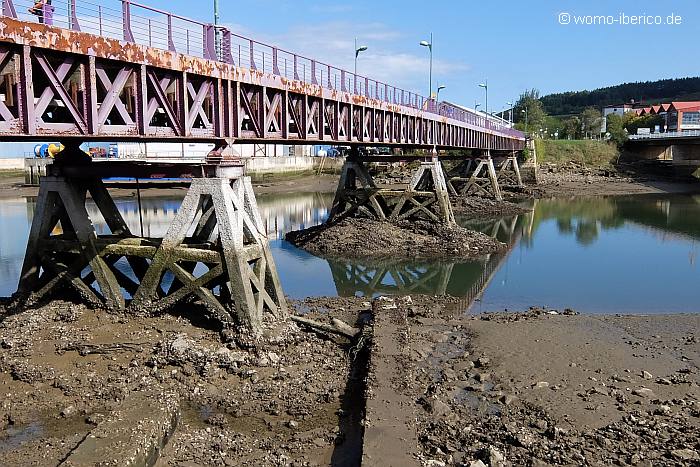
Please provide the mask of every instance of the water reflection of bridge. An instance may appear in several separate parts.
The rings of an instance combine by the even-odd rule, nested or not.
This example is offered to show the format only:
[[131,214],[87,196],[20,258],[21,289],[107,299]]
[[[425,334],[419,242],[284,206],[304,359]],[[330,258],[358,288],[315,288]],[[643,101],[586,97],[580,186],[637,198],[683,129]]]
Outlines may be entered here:
[[[324,221],[328,214],[329,207],[333,198],[333,194],[309,193],[290,194],[286,193],[282,195],[274,194],[264,194],[257,197],[259,211],[270,239],[281,239],[288,232],[305,228],[318,224]],[[141,220],[139,216],[143,216],[144,236],[149,237],[162,237],[177,213],[182,200],[175,197],[167,198],[146,198],[142,200],[140,213],[137,199],[119,199],[115,201],[120,211],[132,232],[140,232]],[[106,224],[100,212],[91,202],[87,207],[90,218],[94,221],[98,235],[107,234]]]
[[468,227],[482,232],[505,243],[508,247],[500,252],[486,255],[477,259],[443,262],[414,261],[406,262],[381,262],[328,260],[339,296],[355,296],[398,295],[408,294],[449,295],[463,297],[465,307],[480,296],[521,238],[530,235],[532,226],[533,212],[506,218],[487,221],[464,222]]

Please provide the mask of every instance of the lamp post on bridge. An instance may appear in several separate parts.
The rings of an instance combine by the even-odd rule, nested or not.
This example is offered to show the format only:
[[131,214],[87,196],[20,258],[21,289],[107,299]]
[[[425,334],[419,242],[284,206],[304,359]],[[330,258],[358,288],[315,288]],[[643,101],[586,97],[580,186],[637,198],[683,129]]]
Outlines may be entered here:
[[432,99],[432,78],[433,56],[433,35],[431,32],[430,37],[430,41],[426,41],[424,40],[419,43],[419,45],[429,48],[430,59],[429,72],[429,91],[428,95],[429,99]]
[[514,103],[512,102],[507,102],[507,106],[508,104],[510,106],[509,115],[509,122],[512,126],[513,124],[513,117]]
[[488,108],[488,81],[487,79],[484,83],[478,84],[478,86],[485,89],[485,112],[488,118],[489,113]]
[[[491,128],[490,127],[489,119],[488,102],[488,80],[484,80],[486,82],[478,84],[478,86],[485,89],[485,99],[486,97],[485,106],[485,117],[486,115],[485,124],[487,129]],[[487,138],[487,154],[490,159],[490,148],[491,138],[489,135]]]
[[527,107],[524,108],[526,109],[520,110],[522,111],[520,112],[525,114],[525,136],[527,140],[528,130],[528,116]]
[[354,71],[354,93],[357,94],[357,67],[358,57],[360,53],[368,50],[368,46],[362,46],[358,47],[357,42],[357,38],[355,38],[355,48]]
[[220,58],[222,49],[221,42],[221,33],[219,29],[220,22],[219,5],[219,0],[214,0],[214,16],[215,38],[215,44],[217,57]]
[[439,102],[439,95],[440,91],[446,89],[446,86],[444,85],[438,85],[437,89],[436,98],[436,102]]

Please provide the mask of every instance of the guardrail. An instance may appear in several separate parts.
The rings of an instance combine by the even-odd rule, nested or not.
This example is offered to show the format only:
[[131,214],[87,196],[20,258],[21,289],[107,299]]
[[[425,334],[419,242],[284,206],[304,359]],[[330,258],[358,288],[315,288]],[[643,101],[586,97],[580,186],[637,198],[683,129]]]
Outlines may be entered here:
[[630,135],[628,139],[632,140],[657,139],[679,138],[700,137],[700,130],[692,130],[694,131],[675,132],[655,133],[636,135]]
[[45,4],[36,11],[34,0],[2,0],[2,15],[27,21],[35,21],[76,31],[80,31],[212,60],[217,60],[237,66],[260,71],[344,92],[348,92],[389,103],[422,110],[470,124],[511,137],[523,139],[523,134],[498,121],[445,102],[436,102],[421,95],[297,54],[234,33],[227,28],[205,23],[129,0],[54,0],[52,5]]

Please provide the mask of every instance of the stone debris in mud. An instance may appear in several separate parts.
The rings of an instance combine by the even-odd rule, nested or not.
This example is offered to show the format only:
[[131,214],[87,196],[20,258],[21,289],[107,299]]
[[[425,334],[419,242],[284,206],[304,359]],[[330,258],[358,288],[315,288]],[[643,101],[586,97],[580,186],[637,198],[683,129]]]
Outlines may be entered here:
[[[148,411],[171,399],[162,396],[170,393],[179,404],[180,419],[174,434],[160,452],[159,465],[243,465],[328,464],[328,459],[339,456],[359,462],[361,439],[362,379],[352,373],[355,363],[349,353],[350,339],[301,331],[292,321],[267,325],[265,337],[252,348],[242,349],[231,343],[222,343],[219,331],[193,326],[188,319],[166,315],[158,317],[125,317],[62,302],[54,302],[43,307],[0,318],[0,341],[7,343],[0,353],[0,390],[4,396],[0,409],[0,465],[55,465],[79,452],[91,433],[109,429],[110,421],[121,417],[128,400],[155,391],[157,395],[145,396],[148,407],[137,411],[138,422],[130,423],[125,436],[140,426],[166,426]],[[365,309],[359,300],[347,304],[347,313],[334,311],[333,316],[354,324],[359,312]],[[320,321],[326,318],[312,311],[307,317]],[[118,443],[122,448],[131,444],[144,447],[144,443]],[[153,435],[154,446],[158,446],[158,435]],[[80,352],[86,348],[102,352]]]
[[[124,317],[61,302],[3,318],[0,324],[0,390],[5,398],[0,408],[0,465],[55,465],[78,450],[88,435],[105,429],[130,399],[154,391],[179,401],[180,420],[174,434],[159,454],[158,465],[331,465],[342,460],[356,466],[361,460],[365,427],[381,426],[383,409],[399,406],[412,422],[415,436],[400,436],[414,444],[411,457],[418,464],[436,466],[505,465],[697,465],[700,451],[700,396],[697,365],[700,348],[694,333],[700,326],[700,317],[691,315],[634,316],[585,316],[572,311],[536,307],[525,313],[495,313],[474,316],[464,315],[464,304],[455,298],[409,296],[370,301],[365,298],[310,298],[293,304],[308,320],[330,324],[334,318],[361,329],[371,309],[386,340],[372,343],[374,351],[387,346],[395,352],[378,352],[370,377],[366,378],[366,360],[354,341],[333,333],[303,332],[294,322],[268,324],[264,338],[250,349],[223,342],[218,331],[193,326],[189,320],[172,316]],[[145,401],[157,408],[160,396],[147,396]],[[138,412],[147,422],[157,419],[144,409]],[[372,405],[364,420],[365,403]]]
[[426,221],[404,222],[393,223],[361,218],[347,218],[337,223],[317,226],[307,229],[288,233],[286,239],[296,246],[318,256],[347,259],[360,258],[383,259],[446,258],[465,258],[479,256],[499,251],[505,248],[504,244],[484,234],[459,227],[451,228]]

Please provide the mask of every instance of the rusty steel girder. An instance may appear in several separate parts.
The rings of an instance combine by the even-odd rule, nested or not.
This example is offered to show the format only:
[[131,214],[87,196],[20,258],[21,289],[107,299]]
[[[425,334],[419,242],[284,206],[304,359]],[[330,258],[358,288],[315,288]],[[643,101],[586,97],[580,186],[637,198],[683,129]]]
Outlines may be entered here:
[[220,141],[349,144],[504,150],[521,150],[525,139],[509,130],[493,129],[378,98],[315,84],[205,58],[196,57],[78,31],[27,22],[4,16],[0,21],[0,140],[34,139],[44,136],[58,139],[103,140]]

